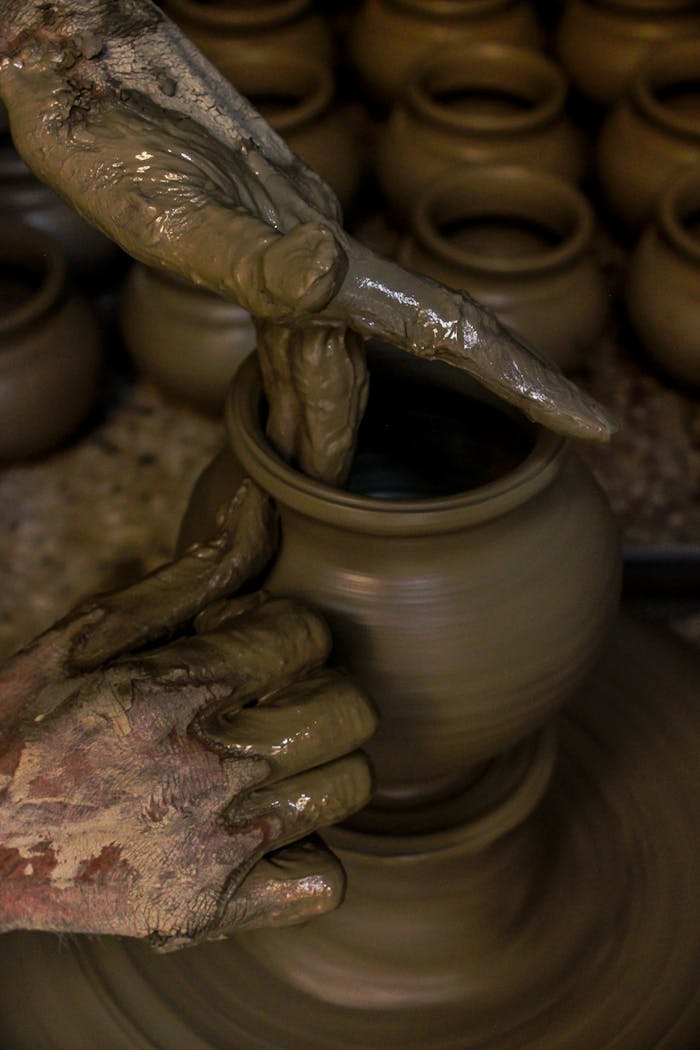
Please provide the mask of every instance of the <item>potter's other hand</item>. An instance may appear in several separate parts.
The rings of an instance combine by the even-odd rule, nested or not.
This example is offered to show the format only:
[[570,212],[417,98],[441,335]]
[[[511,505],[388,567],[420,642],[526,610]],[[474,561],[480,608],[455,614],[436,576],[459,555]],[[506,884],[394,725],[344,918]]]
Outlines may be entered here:
[[365,804],[371,791],[368,764],[356,749],[372,734],[376,719],[366,699],[345,675],[324,667],[330,648],[329,630],[317,615],[293,601],[270,599],[260,593],[237,598],[225,597],[262,569],[274,549],[275,521],[269,502],[248,482],[222,516],[219,535],[131,587],[95,600],[41,636],[0,670],[0,927],[144,936],[159,948],[172,948],[222,936],[244,927],[299,922],[338,905],[345,881],[339,863],[313,836],[318,829],[342,819]]

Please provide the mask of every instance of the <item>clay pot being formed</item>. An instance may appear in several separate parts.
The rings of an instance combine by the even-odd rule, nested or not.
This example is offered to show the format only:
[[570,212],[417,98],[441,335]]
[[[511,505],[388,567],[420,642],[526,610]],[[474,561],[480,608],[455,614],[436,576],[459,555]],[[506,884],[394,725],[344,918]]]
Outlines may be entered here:
[[330,64],[333,56],[332,40],[329,26],[319,14],[313,11],[311,0],[256,0],[255,4],[246,0],[223,0],[211,2],[204,0],[165,0],[163,6],[165,11],[184,31],[202,52],[217,66],[233,71],[238,61],[257,59],[274,62],[279,55],[307,55]]
[[255,330],[249,313],[237,304],[197,287],[174,275],[135,263],[123,287],[120,313],[123,338],[128,350],[140,369],[169,394],[202,410],[215,413],[221,412],[229,384],[239,365],[254,348],[256,340]]
[[469,294],[491,308],[502,321],[567,370],[581,365],[605,327],[608,311],[608,295],[601,272],[592,252],[594,221],[590,204],[574,186],[553,176],[522,167],[481,167],[457,170],[442,177],[420,196],[411,215],[411,234],[400,243],[399,259],[404,265]]
[[598,178],[611,210],[624,225],[637,229],[649,218],[663,189],[682,168],[700,164],[700,39],[670,44],[645,63],[636,74],[626,95],[611,111],[601,130],[597,146]]
[[350,39],[350,53],[354,64],[372,93],[385,104],[389,104],[399,97],[414,68],[446,45],[467,44],[486,40],[535,47],[542,43],[542,35],[535,15],[530,5],[522,0],[366,0],[353,23]]
[[660,365],[664,371],[682,383],[700,388],[700,168],[681,175],[666,191],[659,204],[654,220],[643,233],[630,262],[626,294],[627,311],[638,338],[651,359]]
[[[328,615],[338,658],[370,692],[380,711],[380,729],[367,748],[374,761],[378,784],[377,805],[399,808],[449,795],[474,774],[473,767],[512,745],[547,719],[585,674],[608,627],[617,602],[618,562],[616,530],[602,494],[569,445],[557,436],[487,402],[470,378],[445,365],[424,363],[387,350],[371,363],[370,398],[347,491],[333,489],[296,472],[276,455],[265,438],[260,415],[262,393],[256,359],[251,357],[238,371],[227,401],[226,415],[234,461],[228,488],[219,456],[215,469],[222,490],[209,506],[230,497],[243,471],[274,498],[281,516],[281,548],[265,585],[274,593],[305,598]],[[200,482],[189,508],[188,541],[210,535],[212,519],[193,522],[204,486]]]
[[557,30],[557,45],[561,60],[572,82],[581,93],[597,104],[609,105],[623,93],[639,65],[660,46],[677,38],[692,39],[700,34],[700,4],[695,0],[569,0]]
[[0,460],[16,460],[43,454],[70,436],[85,418],[95,402],[98,393],[101,370],[101,340],[98,326],[86,302],[68,289],[66,259],[50,238],[24,225],[0,224]]
[[280,54],[272,61],[266,56],[244,56],[232,63],[221,63],[222,71],[296,153],[332,187],[344,209],[349,205],[358,186],[363,168],[359,142],[346,113],[333,105],[334,88],[333,77],[329,66],[302,51],[297,54]]
[[389,203],[401,215],[405,217],[419,192],[443,172],[459,164],[524,164],[575,180],[581,177],[585,166],[582,137],[565,113],[567,86],[563,74],[549,59],[535,51],[487,42],[437,53],[416,69],[401,99],[391,114],[379,144],[377,162],[379,180]]
[[23,222],[53,238],[67,258],[72,269],[80,279],[81,284],[95,285],[107,283],[114,275],[115,269],[119,271],[122,254],[116,245],[83,219],[53,190],[34,176],[16,151],[8,135],[0,137],[0,219]]

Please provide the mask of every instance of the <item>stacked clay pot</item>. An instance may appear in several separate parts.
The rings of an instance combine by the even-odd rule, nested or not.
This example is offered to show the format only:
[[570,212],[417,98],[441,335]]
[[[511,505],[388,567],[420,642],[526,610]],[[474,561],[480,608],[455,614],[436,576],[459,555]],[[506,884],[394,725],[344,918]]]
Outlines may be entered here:
[[291,148],[332,187],[344,209],[350,204],[359,184],[363,166],[358,138],[346,112],[334,106],[334,86],[332,73],[328,65],[300,49],[299,53],[280,54],[272,61],[267,56],[254,54],[221,63],[222,71]]
[[399,262],[467,293],[492,309],[503,322],[567,370],[580,366],[606,326],[609,297],[592,251],[594,224],[592,210],[583,195],[570,184],[547,173],[521,167],[482,167],[456,169],[430,185],[420,196],[411,214],[411,235],[403,240],[399,250]]
[[538,167],[570,179],[578,179],[584,171],[583,144],[579,133],[565,113],[567,86],[562,72],[548,59],[536,51],[488,42],[440,51],[417,68],[390,117],[380,142],[377,161],[378,177],[388,201],[399,214],[406,215],[418,192],[443,172],[458,164],[511,163]]
[[198,0],[165,0],[163,5],[166,12],[183,30],[203,53],[219,68],[235,69],[237,62],[253,59],[274,63],[280,54],[309,56],[330,64],[333,50],[330,29],[326,21],[313,10],[311,0],[256,0],[255,4],[244,0],[219,0],[211,3]]
[[638,338],[649,357],[668,374],[680,382],[696,388],[700,387],[700,167],[683,174],[672,183],[663,195],[653,220],[641,236],[629,266],[626,296],[627,311]]
[[238,367],[255,346],[255,330],[250,316],[243,308],[208,291],[197,287],[174,275],[135,263],[129,274],[123,290],[121,304],[121,324],[124,341],[137,366],[166,392],[200,410],[215,413],[221,412],[229,384]]
[[533,8],[523,0],[365,0],[352,29],[350,40],[350,53],[355,67],[374,96],[388,106],[398,98],[414,69],[437,50],[447,45],[468,44],[486,40],[537,47],[543,38]]
[[597,163],[598,179],[611,211],[627,227],[638,230],[650,216],[663,189],[682,168],[700,164],[700,39],[668,45],[651,58],[639,69],[623,99],[610,112],[601,130],[597,146]]
[[101,370],[101,339],[97,324],[86,302],[69,288],[66,259],[52,239],[28,227],[3,221],[0,225],[0,460],[16,460],[43,454],[72,435],[88,414],[97,399]]
[[559,55],[571,81],[584,96],[598,104],[608,105],[622,95],[638,67],[662,45],[677,38],[694,39],[700,35],[700,6],[696,0],[568,0],[557,30],[557,42]]

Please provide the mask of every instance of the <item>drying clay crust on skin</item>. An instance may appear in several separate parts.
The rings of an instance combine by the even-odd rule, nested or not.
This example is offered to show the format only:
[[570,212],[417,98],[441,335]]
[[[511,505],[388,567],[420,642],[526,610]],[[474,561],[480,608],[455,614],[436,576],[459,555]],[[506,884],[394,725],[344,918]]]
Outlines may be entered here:
[[[40,3],[29,0],[1,0],[0,11],[0,95],[8,109],[14,142],[28,164],[91,221],[140,261],[168,269],[235,300],[261,319],[305,329],[319,324],[387,340],[421,356],[444,360],[470,373],[491,390],[550,428],[579,437],[606,441],[615,426],[601,408],[467,296],[410,272],[360,246],[341,228],[338,204],[329,188],[297,158],[247,102],[150,0],[92,0]],[[347,381],[326,376],[320,387],[298,366],[289,372],[299,384],[293,395],[284,390],[283,399],[302,402],[319,389],[346,396]],[[323,368],[337,367],[364,382],[363,370],[341,362],[342,353],[326,355]],[[352,433],[337,443],[337,413],[327,413],[341,462],[353,446]],[[299,418],[291,445],[298,446],[307,424]],[[335,464],[326,476],[337,479],[343,473]],[[304,336],[281,337],[297,347]],[[279,383],[271,392],[273,400],[283,390]],[[314,427],[314,443],[326,438]],[[323,450],[310,460],[326,460]],[[346,426],[357,426],[351,413]],[[352,400],[362,402],[360,388]]]

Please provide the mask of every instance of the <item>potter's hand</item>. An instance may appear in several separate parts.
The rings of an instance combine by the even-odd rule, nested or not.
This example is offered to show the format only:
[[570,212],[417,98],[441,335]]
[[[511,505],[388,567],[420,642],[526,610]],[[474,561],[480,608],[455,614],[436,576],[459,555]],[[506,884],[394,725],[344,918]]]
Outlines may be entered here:
[[[0,673],[0,714],[4,731],[0,754],[0,929],[27,928],[149,937],[156,946],[168,948],[219,937],[243,926],[295,923],[338,905],[343,895],[343,873],[337,861],[319,843],[304,837],[360,808],[369,798],[370,778],[365,758],[354,750],[374,731],[375,718],[366,700],[343,674],[322,667],[331,647],[327,628],[315,614],[295,603],[258,594],[237,599],[220,598],[263,568],[274,547],[274,518],[266,498],[245,482],[213,542],[187,550],[183,557],[127,589],[99,599],[57,625],[10,661]],[[179,630],[176,640],[154,647],[152,643]]]

